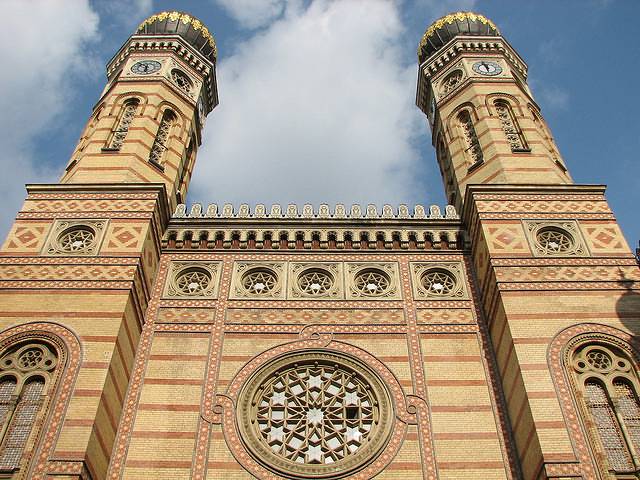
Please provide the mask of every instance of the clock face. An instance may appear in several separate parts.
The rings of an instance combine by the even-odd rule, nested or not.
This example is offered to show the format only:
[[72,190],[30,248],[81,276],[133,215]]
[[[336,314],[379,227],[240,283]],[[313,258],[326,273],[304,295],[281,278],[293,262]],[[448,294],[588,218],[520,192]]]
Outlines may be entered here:
[[502,67],[495,62],[489,61],[481,61],[474,63],[472,67],[475,72],[482,75],[491,76],[499,75],[502,71]]
[[131,71],[136,74],[142,75],[146,75],[154,73],[160,70],[161,66],[160,62],[153,60],[146,60],[137,62],[131,67]]

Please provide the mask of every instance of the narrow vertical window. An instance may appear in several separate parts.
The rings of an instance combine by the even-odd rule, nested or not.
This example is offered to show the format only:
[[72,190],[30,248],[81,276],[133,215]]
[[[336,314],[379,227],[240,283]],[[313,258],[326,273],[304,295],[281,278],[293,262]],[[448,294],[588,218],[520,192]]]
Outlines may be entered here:
[[20,467],[22,457],[42,413],[44,401],[46,397],[47,389],[53,383],[52,376],[58,363],[56,355],[43,343],[31,343],[21,345],[4,353],[0,359],[0,374],[5,376],[0,381],[0,419],[1,423],[0,432],[1,437],[0,446],[0,472],[12,471]]
[[175,115],[167,109],[163,114],[150,154],[149,161],[158,165],[162,165],[162,159],[167,148],[171,128],[175,120]]
[[510,145],[512,151],[521,151],[528,150],[522,133],[518,125],[510,105],[506,101],[499,100],[494,103],[504,134]]
[[132,121],[135,116],[139,103],[136,99],[125,102],[121,115],[113,132],[111,140],[109,144],[109,148],[114,149],[119,149],[121,148],[128,133]]
[[602,457],[606,459],[607,470],[615,474],[613,478],[627,478],[630,472],[640,472],[640,466],[636,463],[637,455],[640,450],[640,405],[637,394],[639,384],[636,371],[630,358],[623,350],[613,346],[601,344],[587,344],[575,351],[573,359],[573,368],[576,381],[575,387],[582,390],[582,394],[586,425],[589,426],[595,441],[595,450],[600,450]]
[[470,160],[471,166],[481,163],[483,160],[482,150],[469,111],[465,110],[458,115],[458,122],[465,144],[465,150]]

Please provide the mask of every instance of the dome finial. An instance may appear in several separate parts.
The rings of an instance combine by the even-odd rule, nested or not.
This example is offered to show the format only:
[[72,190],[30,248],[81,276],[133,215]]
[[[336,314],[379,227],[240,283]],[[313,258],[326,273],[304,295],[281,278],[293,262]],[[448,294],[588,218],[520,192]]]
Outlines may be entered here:
[[196,18],[184,12],[176,11],[165,11],[153,15],[144,20],[138,28],[136,34],[143,35],[166,34],[178,34],[186,40],[201,53],[210,60],[215,61],[217,54],[217,47],[213,36],[202,22]]
[[499,30],[491,20],[480,14],[472,12],[460,11],[443,16],[434,22],[428,27],[419,44],[418,49],[418,56],[421,62],[431,55],[455,36],[460,35],[495,36],[500,34]]

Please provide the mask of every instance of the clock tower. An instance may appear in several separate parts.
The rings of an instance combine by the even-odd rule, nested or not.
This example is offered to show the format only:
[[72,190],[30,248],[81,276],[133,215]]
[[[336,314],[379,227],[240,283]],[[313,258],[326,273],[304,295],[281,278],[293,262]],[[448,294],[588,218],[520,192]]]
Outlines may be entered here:
[[427,114],[447,197],[450,203],[461,206],[467,185],[481,183],[510,183],[517,184],[540,183],[571,183],[571,179],[556,145],[527,84],[527,64],[500,34],[492,21],[479,14],[465,12],[448,15],[440,19],[428,28],[421,41],[418,50],[419,66],[417,104]]

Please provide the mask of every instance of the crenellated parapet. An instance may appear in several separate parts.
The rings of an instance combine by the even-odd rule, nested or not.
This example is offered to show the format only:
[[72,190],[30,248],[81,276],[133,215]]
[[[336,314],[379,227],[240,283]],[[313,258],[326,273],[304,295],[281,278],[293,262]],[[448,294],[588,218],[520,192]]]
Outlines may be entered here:
[[354,204],[349,210],[339,203],[332,210],[325,203],[316,210],[308,203],[299,211],[297,205],[291,204],[284,208],[279,204],[272,205],[268,213],[264,205],[259,204],[252,211],[247,204],[240,205],[237,213],[232,204],[225,204],[220,210],[216,204],[211,204],[203,211],[202,205],[195,203],[188,214],[184,203],[178,206],[163,238],[163,249],[207,249],[318,250],[460,250],[468,248],[467,236],[462,228],[455,208],[449,205],[442,212],[439,206],[431,205],[428,210],[422,205],[415,206],[412,213],[406,205],[400,205],[397,210],[386,204],[379,213],[375,205],[368,205],[366,209]]
[[305,204],[300,211],[296,204],[288,204],[285,209],[281,204],[273,204],[268,212],[265,204],[257,204],[252,212],[248,204],[241,204],[236,212],[233,204],[224,204],[221,209],[215,204],[209,204],[205,211],[200,203],[194,203],[188,213],[186,204],[178,204],[172,218],[245,218],[260,219],[264,218],[291,219],[412,219],[420,220],[425,219],[439,219],[458,220],[459,216],[454,206],[448,204],[443,211],[438,205],[432,205],[427,209],[422,205],[415,205],[411,214],[408,205],[400,204],[396,211],[391,205],[385,204],[379,213],[376,205],[370,204],[364,209],[358,204],[353,204],[349,210],[342,204],[338,204],[331,210],[328,204],[321,204],[317,210],[310,204]]

